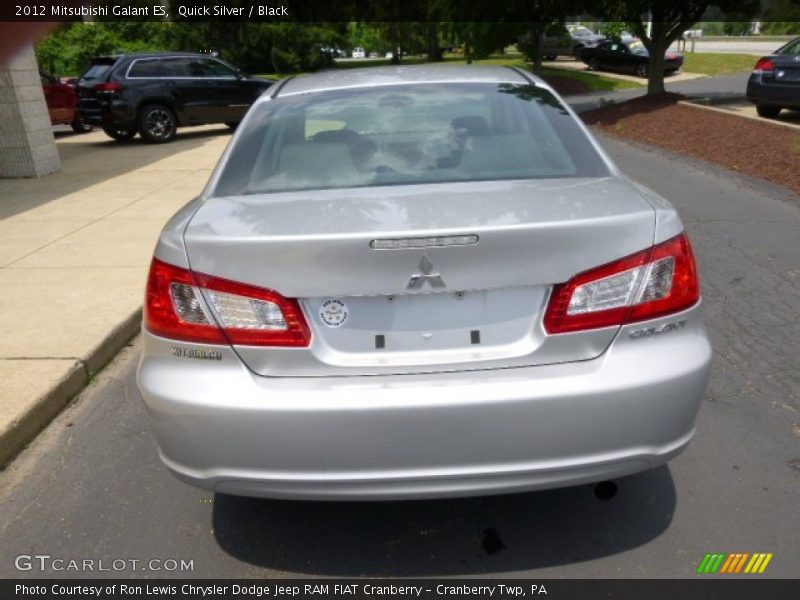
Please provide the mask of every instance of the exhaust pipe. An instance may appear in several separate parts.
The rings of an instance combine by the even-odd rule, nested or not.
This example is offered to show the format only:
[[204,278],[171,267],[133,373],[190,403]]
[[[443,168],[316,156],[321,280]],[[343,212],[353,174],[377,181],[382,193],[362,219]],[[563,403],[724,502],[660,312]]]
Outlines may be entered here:
[[607,481],[603,481],[596,484],[593,491],[594,495],[598,500],[606,502],[609,501],[617,495],[618,487],[614,481],[608,480]]

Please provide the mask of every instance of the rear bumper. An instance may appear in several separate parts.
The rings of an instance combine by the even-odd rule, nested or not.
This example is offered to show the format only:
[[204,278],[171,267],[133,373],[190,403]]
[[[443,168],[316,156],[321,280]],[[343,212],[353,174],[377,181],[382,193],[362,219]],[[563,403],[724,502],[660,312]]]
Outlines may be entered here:
[[126,102],[118,100],[101,100],[103,101],[83,102],[78,104],[78,113],[83,121],[95,125],[111,129],[128,130],[132,130],[136,127],[135,118],[135,114]]
[[[696,307],[680,315],[624,328],[604,356],[585,362],[535,367],[421,375],[315,378],[267,378],[251,374],[230,350],[221,350],[222,360],[203,360],[172,357],[173,343],[145,333],[145,349],[139,369],[138,382],[160,446],[162,459],[174,474],[191,484],[223,493],[293,499],[390,499],[477,495],[559,487],[614,478],[653,468],[670,460],[689,443],[709,376],[711,350]],[[682,328],[658,335],[630,338],[632,331],[684,320]]]

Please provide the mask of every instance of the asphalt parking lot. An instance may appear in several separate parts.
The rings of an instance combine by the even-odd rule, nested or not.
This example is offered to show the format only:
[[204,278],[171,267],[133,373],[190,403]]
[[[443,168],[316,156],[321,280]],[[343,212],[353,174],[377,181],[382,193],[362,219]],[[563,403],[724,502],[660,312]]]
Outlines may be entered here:
[[[789,192],[672,155],[604,138],[603,143],[627,174],[674,201],[686,222],[699,261],[706,319],[715,348],[715,364],[695,443],[668,467],[622,480],[616,497],[601,502],[587,486],[547,492],[475,499],[397,503],[310,503],[269,501],[210,495],[174,480],[161,465],[134,382],[139,341],[126,348],[72,405],[0,476],[0,576],[189,576],[196,577],[513,575],[527,577],[691,577],[705,552],[770,552],[775,555],[764,577],[797,577],[800,560],[800,513],[795,509],[800,492],[800,385],[797,378],[800,326],[800,199]],[[125,570],[95,573],[16,571],[13,558],[21,554],[44,554],[67,559],[170,559],[194,561],[191,572]]]

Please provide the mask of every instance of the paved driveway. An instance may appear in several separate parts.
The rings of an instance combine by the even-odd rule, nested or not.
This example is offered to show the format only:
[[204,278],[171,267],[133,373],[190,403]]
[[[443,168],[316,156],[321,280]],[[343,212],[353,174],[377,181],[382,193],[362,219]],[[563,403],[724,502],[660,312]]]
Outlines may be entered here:
[[[800,563],[800,510],[800,391],[797,378],[800,325],[800,199],[784,191],[747,183],[736,176],[658,151],[645,151],[608,139],[604,143],[628,174],[674,200],[686,219],[700,263],[706,314],[716,353],[711,386],[699,418],[699,435],[689,450],[668,467],[619,481],[619,494],[610,501],[597,501],[588,487],[514,496],[448,501],[378,504],[318,504],[215,497],[173,480],[161,466],[133,380],[139,342],[122,352],[81,397],[0,478],[0,577],[19,576],[12,565],[14,555],[40,553],[65,558],[166,558],[193,560],[195,577],[235,577],[288,575],[395,576],[510,574],[541,577],[690,577],[705,552],[771,552],[775,554],[765,576],[797,577]],[[140,577],[164,574],[135,571]]]

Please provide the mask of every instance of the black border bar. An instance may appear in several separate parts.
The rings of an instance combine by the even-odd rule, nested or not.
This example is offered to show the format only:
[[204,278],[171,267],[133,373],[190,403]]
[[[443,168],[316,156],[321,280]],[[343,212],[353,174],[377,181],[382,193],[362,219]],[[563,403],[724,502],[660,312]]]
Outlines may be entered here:
[[477,579],[346,579],[200,580],[74,579],[0,580],[0,597],[4,600],[38,599],[43,600],[116,600],[147,599],[260,600],[277,598],[296,600],[385,600],[393,599],[448,600],[487,599],[498,600],[543,598],[550,600],[738,600],[795,600],[800,597],[800,579],[764,579],[747,576],[729,577],[700,576],[692,579],[653,580]]

